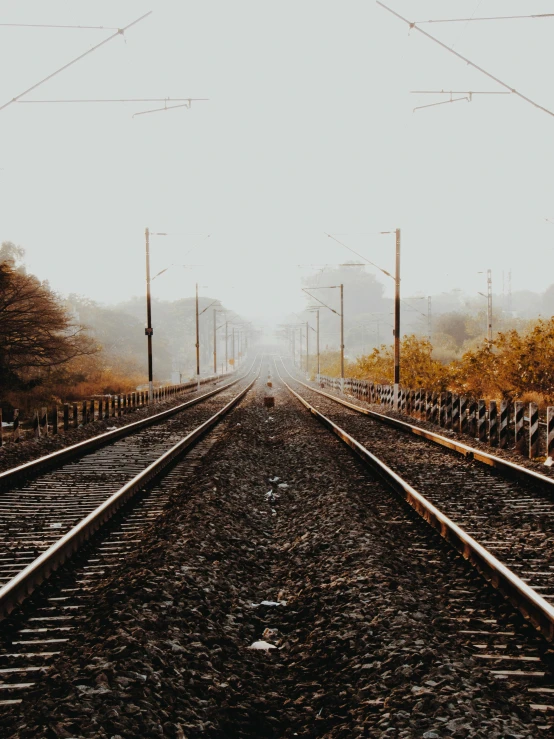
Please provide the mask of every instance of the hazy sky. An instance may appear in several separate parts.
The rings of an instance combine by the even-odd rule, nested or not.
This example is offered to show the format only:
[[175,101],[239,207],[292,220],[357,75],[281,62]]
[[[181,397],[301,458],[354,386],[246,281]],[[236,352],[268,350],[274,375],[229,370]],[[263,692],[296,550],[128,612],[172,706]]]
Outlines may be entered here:
[[[326,230],[391,271],[394,265],[394,238],[377,232],[402,227],[403,295],[435,293],[459,287],[470,293],[486,289],[482,271],[492,267],[495,292],[500,290],[502,271],[512,270],[512,288],[542,290],[554,281],[554,226],[544,219],[554,219],[554,118],[512,96],[489,96],[412,112],[413,107],[437,100],[408,93],[412,90],[499,90],[503,89],[368,0],[279,0],[195,0],[96,0],[0,1],[0,22],[123,26],[151,9],[152,16],[24,98],[210,97],[192,107],[133,118],[131,114],[157,105],[13,105],[0,112],[0,238],[25,246],[29,268],[62,293],[77,292],[108,303],[144,293],[144,228],[176,235],[151,239],[153,274],[172,263],[203,265],[186,270],[175,266],[152,284],[155,295],[172,299],[192,294],[196,278],[203,288],[243,314],[275,318],[302,305],[300,278],[307,270],[296,265],[344,262],[353,255],[323,235]],[[422,27],[539,103],[554,110],[554,18],[428,25]],[[0,103],[7,101],[112,32],[0,27]],[[390,0],[390,5],[411,20],[553,12],[549,0]]]

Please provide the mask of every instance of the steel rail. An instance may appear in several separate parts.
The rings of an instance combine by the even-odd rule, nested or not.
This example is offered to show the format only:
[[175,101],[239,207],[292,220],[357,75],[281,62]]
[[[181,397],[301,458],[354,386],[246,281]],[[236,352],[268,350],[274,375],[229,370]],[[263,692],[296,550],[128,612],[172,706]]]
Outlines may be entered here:
[[439,434],[377,412],[359,406],[346,400],[313,387],[294,377],[288,370],[280,357],[285,372],[296,382],[313,392],[323,396],[353,410],[399,430],[421,437],[435,444],[448,448],[469,459],[495,468],[510,477],[514,476],[543,485],[554,492],[554,479],[535,471],[465,444],[460,441],[443,436]]
[[[277,374],[289,392],[301,402],[322,424],[328,428],[339,438],[367,465],[376,473],[381,480],[402,498],[455,549],[477,569],[493,586],[501,591],[510,601],[535,627],[550,642],[554,641],[554,607],[550,604],[487,550],[444,514],[382,461],[340,427],[312,406],[289,386],[281,375],[275,362]],[[310,389],[305,383],[299,383]]]
[[201,438],[229,412],[247,393],[259,377],[259,370],[253,380],[236,396],[220,410],[195,429],[117,491],[26,567],[0,589],[0,620],[9,614],[14,608],[25,600],[36,588],[67,560],[127,502],[155,478],[159,477],[163,470]]
[[73,445],[65,447],[52,453],[9,469],[0,474],[0,491],[11,485],[38,474],[47,469],[54,468],[70,460],[84,455],[105,445],[161,422],[231,387],[248,376],[257,360],[257,356],[247,373],[239,378],[216,389],[166,410],[135,422],[101,434]]

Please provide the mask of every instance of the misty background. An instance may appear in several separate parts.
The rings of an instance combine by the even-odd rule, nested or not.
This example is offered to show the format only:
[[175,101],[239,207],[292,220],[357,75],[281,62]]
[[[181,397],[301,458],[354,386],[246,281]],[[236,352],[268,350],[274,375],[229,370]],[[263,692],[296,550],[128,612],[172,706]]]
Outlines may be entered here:
[[[324,234],[330,233],[389,272],[394,267],[394,238],[380,231],[402,228],[402,333],[427,334],[427,297],[431,295],[433,335],[437,353],[445,360],[485,332],[486,269],[492,269],[495,331],[514,321],[552,313],[553,243],[554,239],[552,117],[511,95],[489,96],[414,112],[413,108],[437,100],[410,90],[501,90],[499,86],[367,0],[260,3],[254,0],[186,2],[174,0],[79,3],[4,0],[0,5],[2,22],[122,26],[153,8],[147,19],[26,96],[25,100],[189,97],[210,98],[187,108],[133,117],[153,104],[14,104],[0,111],[0,167],[1,239],[25,247],[27,268],[72,303],[74,311],[106,341],[145,360],[144,228],[169,234],[151,238],[152,274],[169,267],[152,285],[155,365],[161,376],[190,365],[191,300],[198,282],[203,306],[215,299],[264,330],[270,340],[281,324],[298,320],[306,304],[301,288],[315,282],[345,285],[346,353],[353,356],[378,343],[390,343],[393,282],[371,267],[334,268],[353,255]],[[554,108],[552,18],[529,20],[427,25],[423,28],[548,108]],[[0,102],[7,101],[112,32],[0,26]],[[391,1],[391,6],[411,20],[519,14],[523,6],[515,0]],[[322,310],[322,345],[338,346],[338,318]],[[547,13],[553,8],[547,0],[526,2],[525,13]],[[337,301],[336,290],[321,299]]]

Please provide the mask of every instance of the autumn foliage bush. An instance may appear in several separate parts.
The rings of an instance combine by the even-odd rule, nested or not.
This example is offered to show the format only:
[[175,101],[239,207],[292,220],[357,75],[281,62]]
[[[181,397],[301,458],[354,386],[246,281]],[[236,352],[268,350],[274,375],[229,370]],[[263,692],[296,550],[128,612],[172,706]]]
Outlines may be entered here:
[[[401,384],[408,388],[426,388],[440,393],[447,390],[479,398],[531,401],[536,402],[541,406],[554,403],[554,318],[535,320],[527,329],[499,332],[492,342],[483,341],[474,348],[465,352],[460,359],[446,364],[439,361],[433,357],[433,346],[427,339],[415,335],[405,336],[401,343]],[[345,369],[345,376],[366,380],[378,384],[391,384],[394,378],[394,361],[393,346],[382,345],[373,349],[370,353],[348,363]],[[321,370],[322,374],[340,376],[340,358],[337,352],[332,361],[326,357]]]

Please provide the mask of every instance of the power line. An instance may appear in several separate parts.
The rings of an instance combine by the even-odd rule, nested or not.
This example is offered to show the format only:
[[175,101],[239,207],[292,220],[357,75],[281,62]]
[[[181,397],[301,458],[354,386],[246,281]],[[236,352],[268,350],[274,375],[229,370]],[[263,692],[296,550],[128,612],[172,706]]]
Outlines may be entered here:
[[124,30],[117,27],[93,26],[71,25],[38,24],[14,23],[0,23],[0,27],[14,27],[37,28],[60,29],[69,29],[92,30],[113,30],[117,31]]
[[451,19],[435,19],[413,22],[414,27],[416,25],[438,23],[450,23],[463,22],[482,21],[506,20],[521,19],[533,19],[550,17],[554,17],[554,13],[547,13],[543,14],[522,15],[508,16],[484,17],[459,18]]
[[326,233],[327,236],[332,239],[358,256],[390,278],[394,279],[393,275],[368,259],[364,256],[342,242],[340,241],[330,234]]
[[31,100],[17,100],[17,104],[40,104],[71,103],[120,103],[153,102],[179,102],[204,101],[209,99],[191,98],[171,98],[140,98],[118,99],[53,99]]
[[412,28],[419,32],[465,62],[465,63],[479,71],[528,103],[551,116],[554,117],[554,112],[541,105],[530,98],[524,95],[481,67],[462,55],[419,27],[415,25],[415,23],[408,20],[395,11],[388,7],[379,0],[376,0],[377,4],[404,22]]
[[22,97],[82,59],[118,36],[124,34],[124,32],[150,15],[152,11],[148,12],[125,27],[117,30],[116,32],[109,37],[74,59],[35,84],[9,101],[0,106],[0,111],[6,108],[13,103],[18,101]]

